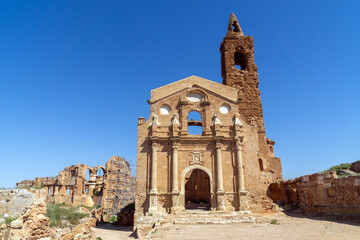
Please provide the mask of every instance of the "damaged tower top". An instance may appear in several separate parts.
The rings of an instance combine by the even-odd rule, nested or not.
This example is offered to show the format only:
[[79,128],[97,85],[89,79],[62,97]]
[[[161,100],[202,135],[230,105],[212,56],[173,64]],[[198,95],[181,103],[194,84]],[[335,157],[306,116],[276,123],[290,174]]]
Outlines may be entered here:
[[227,34],[227,36],[231,35],[232,36],[244,36],[244,34],[238,22],[234,13],[231,13],[229,21],[228,29]]

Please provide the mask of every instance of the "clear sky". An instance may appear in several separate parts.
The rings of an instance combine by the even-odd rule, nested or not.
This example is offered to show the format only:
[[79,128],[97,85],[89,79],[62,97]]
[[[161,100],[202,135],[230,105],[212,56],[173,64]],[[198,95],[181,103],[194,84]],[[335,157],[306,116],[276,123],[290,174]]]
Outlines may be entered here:
[[277,1],[169,1],[119,1],[66,0],[56,1],[8,1],[0,1],[0,160],[1,164],[0,187],[14,187],[16,182],[37,177],[56,176],[65,166],[80,163],[92,166],[103,165],[113,155],[124,156],[135,168],[136,158],[137,117],[149,117],[149,106],[146,101],[150,98],[150,90],[192,75],[196,75],[222,83],[219,50],[221,40],[225,36],[230,13],[235,13],[245,34],[253,36],[255,45],[255,62],[258,68],[266,131],[268,137],[276,141],[275,154],[281,158],[284,178],[291,178],[316,172],[343,162],[352,162],[360,159],[360,100],[360,1]]

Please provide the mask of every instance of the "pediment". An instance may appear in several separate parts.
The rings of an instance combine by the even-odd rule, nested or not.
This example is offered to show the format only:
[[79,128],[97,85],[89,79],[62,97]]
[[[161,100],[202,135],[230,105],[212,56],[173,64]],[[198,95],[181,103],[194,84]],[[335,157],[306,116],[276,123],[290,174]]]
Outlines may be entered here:
[[151,96],[150,103],[154,103],[160,100],[165,98],[194,87],[202,89],[206,91],[214,94],[228,99],[231,101],[236,102],[238,99],[238,89],[237,89],[209,80],[196,76],[191,76],[177,81],[155,89],[151,90]]

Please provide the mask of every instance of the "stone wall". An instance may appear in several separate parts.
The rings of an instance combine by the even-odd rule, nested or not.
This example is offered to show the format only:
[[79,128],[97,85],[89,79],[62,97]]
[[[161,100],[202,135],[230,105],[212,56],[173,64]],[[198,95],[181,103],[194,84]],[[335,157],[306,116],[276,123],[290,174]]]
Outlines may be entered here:
[[353,162],[351,165],[350,170],[354,171],[355,172],[360,173],[360,159],[359,161]]
[[360,215],[360,176],[351,176],[344,178],[337,178],[336,172],[328,172],[324,173],[319,173],[310,175],[302,176],[293,180],[284,181],[270,184],[268,191],[268,195],[277,204],[286,208],[299,208],[306,211],[339,214]]
[[[33,180],[25,180],[17,183],[17,189],[31,189],[33,188],[42,189],[45,195],[44,201],[54,203],[63,203],[75,205],[83,205],[91,207],[95,206],[102,207],[109,215],[115,215],[120,212],[121,208],[134,201],[135,189],[135,181],[133,176],[131,176],[130,164],[125,159],[118,156],[114,156],[106,163],[105,167],[101,166],[91,167],[84,164],[78,164],[67,167],[63,170],[55,177],[38,177]],[[0,208],[2,206],[0,201]]]

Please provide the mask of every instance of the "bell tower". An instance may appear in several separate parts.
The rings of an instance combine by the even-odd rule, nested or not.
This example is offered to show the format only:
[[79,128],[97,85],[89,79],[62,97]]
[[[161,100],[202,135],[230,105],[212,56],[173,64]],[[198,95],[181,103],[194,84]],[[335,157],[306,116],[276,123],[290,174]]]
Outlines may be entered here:
[[254,60],[254,49],[253,38],[250,36],[245,36],[234,14],[231,13],[228,27],[226,35],[221,43],[220,51],[221,53],[221,71],[223,80],[223,84],[239,89],[238,95],[239,101],[239,112],[249,124],[253,125],[258,127],[260,152],[267,153],[266,144],[266,140],[262,107],[260,96],[260,90],[258,89],[259,83],[257,69]]

